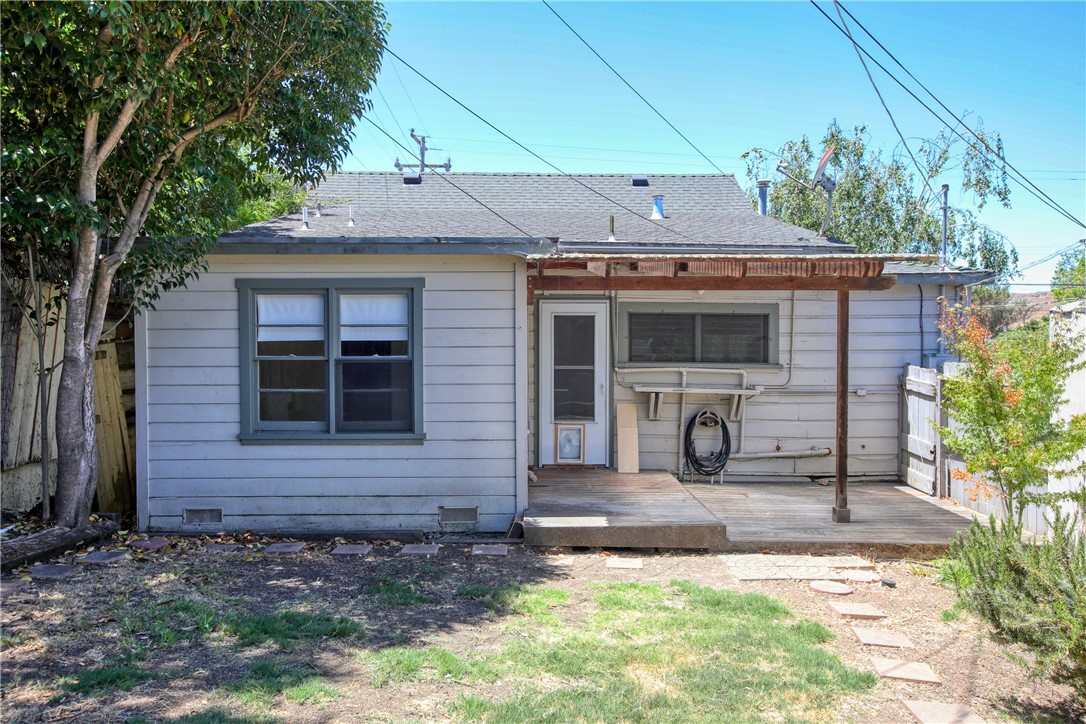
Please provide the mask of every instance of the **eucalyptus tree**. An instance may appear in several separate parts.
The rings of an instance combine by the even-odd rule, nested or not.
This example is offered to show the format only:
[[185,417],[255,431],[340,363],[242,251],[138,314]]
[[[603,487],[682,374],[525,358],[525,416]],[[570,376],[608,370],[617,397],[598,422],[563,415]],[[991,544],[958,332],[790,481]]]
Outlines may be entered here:
[[[939,176],[953,170],[961,179],[961,190],[970,193],[972,208],[953,208],[949,211],[947,253],[950,259],[963,259],[971,266],[996,271],[995,283],[1004,283],[1016,272],[1017,252],[1005,236],[981,223],[976,214],[991,200],[1009,207],[1010,193],[1001,158],[1003,145],[998,135],[977,131],[983,141],[967,145],[946,130],[934,138],[911,142],[923,175],[901,151],[885,157],[881,149],[871,147],[865,125],[858,125],[848,132],[831,122],[819,148],[834,147],[826,172],[837,182],[827,235],[856,246],[861,253],[939,253],[943,242]],[[751,186],[760,178],[780,178],[769,190],[769,214],[790,223],[818,231],[826,215],[826,196],[774,173],[779,160],[787,164],[787,172],[802,182],[809,182],[822,151],[815,151],[806,135],[783,144],[776,152],[753,148],[743,154]]]
[[271,2],[256,0],[204,2],[10,2],[0,16],[2,51],[2,214],[5,265],[19,245],[32,244],[58,277],[65,294],[65,340],[57,403],[57,518],[60,525],[77,528],[87,521],[96,485],[93,352],[101,336],[109,301],[123,283],[137,305],[151,305],[161,290],[180,284],[198,272],[241,194],[273,169],[295,184],[313,182],[340,165],[348,150],[354,121],[370,106],[366,98],[378,70],[387,26],[381,6],[375,2]]

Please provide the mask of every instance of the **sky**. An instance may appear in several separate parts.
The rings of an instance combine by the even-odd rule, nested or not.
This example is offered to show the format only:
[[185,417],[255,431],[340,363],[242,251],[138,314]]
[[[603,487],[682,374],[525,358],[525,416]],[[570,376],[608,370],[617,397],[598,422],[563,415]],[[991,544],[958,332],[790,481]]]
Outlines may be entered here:
[[[409,68],[407,64],[490,123],[567,173],[712,173],[716,170],[616,77],[541,1],[464,3],[387,1],[388,45],[404,62],[385,54],[368,117],[397,139],[403,148],[364,121],[359,124],[345,170],[393,171],[394,158],[408,163],[409,129],[428,137],[428,164],[451,158],[453,172],[555,172],[452,101]],[[760,2],[552,2],[553,8],[703,153],[747,187],[742,153],[755,146],[773,150],[806,134],[816,146],[833,120],[843,128],[867,125],[869,144],[892,154],[901,143],[849,41],[810,2],[768,1]],[[1086,2],[848,2],[843,5],[939,100],[970,125],[1001,134],[1007,160],[1079,222],[1086,222]],[[1086,228],[1063,217],[1013,181],[1010,210],[989,201],[979,219],[1007,236],[1019,251],[1023,275],[1011,286],[1014,291],[1039,291],[1048,283],[1057,260],[1036,262],[1086,237]],[[869,61],[874,80],[907,142],[936,136],[944,125]],[[945,118],[950,118],[854,25],[855,39]],[[950,170],[935,180],[950,185],[950,206],[975,209],[973,195],[961,191],[961,174]],[[819,6],[836,19],[833,3],[819,0]]]

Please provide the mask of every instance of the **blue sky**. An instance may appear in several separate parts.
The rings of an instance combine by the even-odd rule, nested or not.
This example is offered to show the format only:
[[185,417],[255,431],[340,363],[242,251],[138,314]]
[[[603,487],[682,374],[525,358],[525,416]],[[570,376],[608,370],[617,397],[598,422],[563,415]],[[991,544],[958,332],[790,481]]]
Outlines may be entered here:
[[[808,2],[581,3],[555,1],[554,8],[673,123],[722,169],[747,184],[739,154],[752,147],[774,148],[805,133],[816,143],[834,118],[843,127],[867,124],[871,144],[892,152],[900,143],[848,40]],[[541,2],[428,3],[391,1],[386,3],[390,48],[450,94],[566,172],[713,173],[713,169],[622,84]],[[1003,135],[1007,159],[1078,220],[1086,220],[1086,2],[862,2],[851,0],[845,6],[922,82],[954,112]],[[552,171],[453,103],[391,56],[386,56],[373,98],[372,119],[405,144],[409,127],[430,137],[428,162],[451,157],[454,171]],[[980,218],[1012,239],[1025,266],[1086,236],[1086,231],[1048,208],[1014,184],[1011,210],[988,204]],[[943,126],[872,64],[875,80],[906,139],[935,136]],[[365,122],[358,127],[347,170],[390,171],[395,157],[408,155]],[[971,196],[960,193],[961,176],[951,171],[936,181],[950,184],[952,206],[972,207]],[[925,95],[854,26],[857,39],[921,97]],[[1025,271],[1023,284],[1047,284],[1055,261]],[[818,4],[836,18],[831,1]],[[1038,291],[1038,286],[1017,286],[1019,291]]]

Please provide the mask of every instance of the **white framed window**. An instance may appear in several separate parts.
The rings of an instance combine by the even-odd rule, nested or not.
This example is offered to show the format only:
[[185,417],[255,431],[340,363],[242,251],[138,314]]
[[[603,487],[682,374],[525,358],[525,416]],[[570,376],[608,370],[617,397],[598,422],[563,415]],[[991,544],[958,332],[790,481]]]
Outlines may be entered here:
[[409,441],[422,438],[422,279],[370,279],[362,280],[238,280],[241,333],[242,442]]

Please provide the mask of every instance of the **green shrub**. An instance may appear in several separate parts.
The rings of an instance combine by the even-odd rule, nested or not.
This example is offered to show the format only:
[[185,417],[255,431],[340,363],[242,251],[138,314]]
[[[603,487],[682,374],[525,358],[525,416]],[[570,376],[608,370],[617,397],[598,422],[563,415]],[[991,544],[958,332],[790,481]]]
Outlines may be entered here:
[[1057,513],[1050,519],[1050,532],[1046,540],[1022,542],[1022,527],[1013,521],[991,521],[987,526],[975,520],[968,531],[951,544],[951,552],[956,564],[946,568],[961,600],[972,611],[991,624],[1001,639],[1023,645],[1033,653],[1035,672],[1073,687],[1076,698],[1086,703],[1086,535],[1076,528],[1075,518]]

